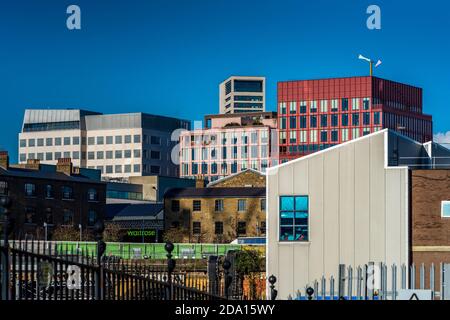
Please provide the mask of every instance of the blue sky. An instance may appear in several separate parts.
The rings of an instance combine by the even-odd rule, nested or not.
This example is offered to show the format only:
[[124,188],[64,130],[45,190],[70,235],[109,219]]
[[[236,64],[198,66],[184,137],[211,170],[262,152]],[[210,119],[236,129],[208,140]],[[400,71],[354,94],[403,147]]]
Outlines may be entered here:
[[[13,161],[17,161],[17,137],[25,108],[84,108],[106,113],[143,112],[162,114],[194,120],[201,120],[204,114],[216,113],[218,109],[218,84],[230,75],[263,75],[267,77],[268,110],[276,110],[276,82],[285,80],[362,75],[368,74],[367,65],[355,58],[360,53],[383,61],[383,65],[375,72],[377,76],[424,87],[424,110],[433,115],[435,133],[442,133],[441,137],[450,139],[450,134],[443,136],[450,128],[448,110],[448,94],[450,83],[449,35],[450,25],[450,4],[443,0],[411,1],[317,0],[313,1],[293,0],[140,0],[43,0],[37,1],[14,0],[0,4],[0,88],[2,115],[0,119],[0,148],[9,150]],[[380,5],[382,15],[382,30],[370,31],[366,26],[366,8],[372,4]],[[66,9],[72,3],[81,7],[82,30],[71,31],[66,28]]]

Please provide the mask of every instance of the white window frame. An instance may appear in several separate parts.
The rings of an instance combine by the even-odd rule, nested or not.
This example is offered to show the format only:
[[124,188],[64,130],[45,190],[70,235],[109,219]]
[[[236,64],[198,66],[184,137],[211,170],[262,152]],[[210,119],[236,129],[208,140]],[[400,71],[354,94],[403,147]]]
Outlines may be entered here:
[[450,201],[446,201],[448,200],[445,201],[441,201],[441,216],[442,218],[446,218],[450,219],[450,216],[445,216],[444,213],[444,206],[446,205],[450,205]]

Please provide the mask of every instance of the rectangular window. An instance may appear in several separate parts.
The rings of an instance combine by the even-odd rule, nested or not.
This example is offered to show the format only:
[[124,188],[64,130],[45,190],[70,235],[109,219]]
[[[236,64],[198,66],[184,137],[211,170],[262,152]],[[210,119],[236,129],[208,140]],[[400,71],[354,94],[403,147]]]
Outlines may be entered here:
[[71,138],[69,137],[64,137],[64,145],[70,145],[71,143]]
[[44,139],[43,138],[39,138],[38,140],[37,138],[37,146],[40,147],[44,146]]
[[55,146],[61,146],[62,142],[62,139],[60,138],[55,138]]
[[141,141],[141,135],[134,135],[133,139],[134,143],[140,143]]
[[63,215],[63,225],[70,226],[68,225],[73,225],[73,217],[74,219],[73,211],[66,209],[65,208]]
[[310,104],[310,112],[313,113],[317,112],[317,101],[311,101]]
[[115,153],[115,159],[121,159],[122,157],[122,150],[116,150]]
[[26,160],[26,154],[22,153],[21,153],[19,157],[20,162],[25,162]]
[[352,115],[352,125],[355,126],[359,126],[359,114],[357,113],[353,114]]
[[327,138],[328,136],[327,131],[321,131],[321,142],[327,142],[328,138]]
[[42,153],[37,153],[37,159],[41,161],[45,160],[44,159],[44,154]]
[[135,173],[139,173],[141,171],[141,167],[140,164],[134,164],[133,168],[134,172]]
[[334,99],[332,100],[331,101],[331,111],[333,112],[337,112],[338,110],[338,99]]
[[342,114],[341,117],[341,125],[344,126],[348,126],[348,114]]
[[296,112],[296,102],[290,102],[290,114],[295,114]]
[[124,158],[131,158],[131,150],[125,150],[124,153]]
[[26,139],[20,139],[20,147],[26,147]]
[[88,145],[95,145],[95,137],[88,137]]
[[97,151],[97,159],[100,160],[104,159],[104,152],[102,151]]
[[113,151],[106,151],[106,159],[113,159]]
[[160,166],[151,165],[150,168],[150,173],[153,174],[160,174]]
[[25,186],[25,195],[28,196],[35,196],[36,194],[36,188],[35,184],[30,183],[26,183]]
[[321,100],[320,103],[320,111],[324,113],[328,112],[328,101],[326,100]]
[[246,235],[246,222],[244,221],[239,221],[237,227],[237,234],[238,236],[242,235]]
[[265,211],[266,209],[266,199],[261,199],[260,202],[260,209],[261,211]]
[[201,200],[193,200],[193,211],[201,211]]
[[115,144],[122,144],[122,136],[115,136]]
[[442,201],[441,206],[441,217],[446,218],[450,218],[450,201]]
[[95,152],[88,152],[88,160],[94,160],[95,158]]
[[150,154],[151,159],[160,160],[161,156],[160,151],[154,151],[152,150]]
[[115,165],[115,173],[122,173],[122,165]]
[[131,142],[131,135],[125,135],[125,136],[124,140],[125,144],[130,144]]
[[327,115],[321,115],[321,127],[327,127],[328,125],[328,119]]
[[290,128],[292,129],[296,129],[296,117],[294,116],[292,116],[288,119],[290,119]]
[[131,173],[131,165],[124,165],[124,172],[127,173]]
[[107,165],[106,168],[105,172],[108,174],[112,174],[113,172],[113,166],[111,165]]
[[280,114],[286,114],[286,104],[287,103],[283,102],[279,104],[280,108]]
[[133,152],[134,159],[135,158],[140,158],[141,156],[141,150],[139,149],[135,149]]
[[239,199],[238,202],[238,211],[241,212],[245,212],[247,208],[246,205],[247,203],[245,199]]
[[46,138],[46,146],[52,146],[53,144],[53,138]]
[[309,241],[309,215],[308,196],[280,196],[280,214],[279,218],[280,228],[280,241]]
[[103,145],[104,143],[104,138],[103,136],[99,136],[98,138],[97,136],[97,145]]
[[317,126],[317,116],[310,116],[310,127],[312,128],[316,128]]
[[151,136],[150,143],[153,145],[160,145],[161,143],[161,138],[157,136]]
[[364,113],[363,116],[363,125],[370,125],[370,113]]
[[35,139],[29,139],[28,142],[28,146],[30,147],[34,147],[35,145]]
[[215,234],[218,235],[222,235],[223,233],[223,222],[215,222]]
[[305,116],[301,116],[300,119],[300,128],[305,129],[307,126],[307,117]]
[[307,105],[305,101],[301,101],[303,102],[300,102],[300,113],[302,114],[306,114],[307,110]]
[[374,115],[374,123],[375,125],[379,125],[380,123],[380,112],[375,112]]
[[113,137],[111,136],[106,136],[106,144],[113,144]]
[[349,104],[348,98],[344,98],[341,100],[342,104],[342,111],[348,111],[348,102]]
[[53,154],[51,152],[47,152],[46,155],[46,160],[48,161],[52,161],[53,159]]
[[73,199],[73,191],[72,187],[68,186],[64,186],[61,188],[62,192],[62,199],[69,200]]
[[215,211],[218,212],[222,212],[224,209],[224,204],[223,199],[219,199],[215,200]]
[[369,110],[370,108],[370,98],[364,98],[363,101],[363,109],[365,110]]
[[338,140],[338,131],[336,130],[332,130],[331,133],[331,141],[333,142],[337,142]]
[[75,145],[79,145],[80,143],[80,138],[78,137],[72,137],[72,144]]
[[193,234],[196,235],[200,235],[201,233],[201,222],[195,221],[193,223]]
[[359,110],[360,107],[359,104],[360,101],[359,98],[353,98],[352,101],[352,110]]

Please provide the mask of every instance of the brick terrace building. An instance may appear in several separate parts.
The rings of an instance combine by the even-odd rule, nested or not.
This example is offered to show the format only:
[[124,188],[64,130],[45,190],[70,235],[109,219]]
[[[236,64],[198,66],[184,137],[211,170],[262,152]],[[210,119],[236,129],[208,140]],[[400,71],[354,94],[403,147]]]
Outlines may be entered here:
[[422,89],[408,85],[373,77],[358,77],[278,82],[278,106],[280,150],[280,161],[284,162],[353,139],[387,128],[397,131],[417,141],[424,143],[432,140],[432,117],[422,113]]
[[[77,227],[81,223],[83,230],[93,227],[97,219],[104,217],[106,193],[106,183],[100,181],[100,171],[87,169],[81,169],[73,167],[70,159],[59,159],[57,166],[40,164],[38,160],[28,160],[28,163],[10,167],[7,152],[0,152],[0,197],[9,197],[11,201],[10,216],[14,223],[13,235],[17,238],[22,238],[26,236],[31,236],[35,239],[44,239],[44,232],[43,227],[44,223],[48,223],[50,235],[53,228],[61,225],[69,227]],[[0,209],[0,220],[2,220],[3,209]]]

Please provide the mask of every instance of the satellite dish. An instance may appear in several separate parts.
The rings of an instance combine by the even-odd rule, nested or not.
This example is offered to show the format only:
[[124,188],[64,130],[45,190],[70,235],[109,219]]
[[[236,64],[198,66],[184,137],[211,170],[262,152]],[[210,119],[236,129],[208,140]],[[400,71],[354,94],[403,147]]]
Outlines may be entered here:
[[380,61],[379,59],[377,63],[376,62],[375,68],[381,65],[382,63],[381,59]]

